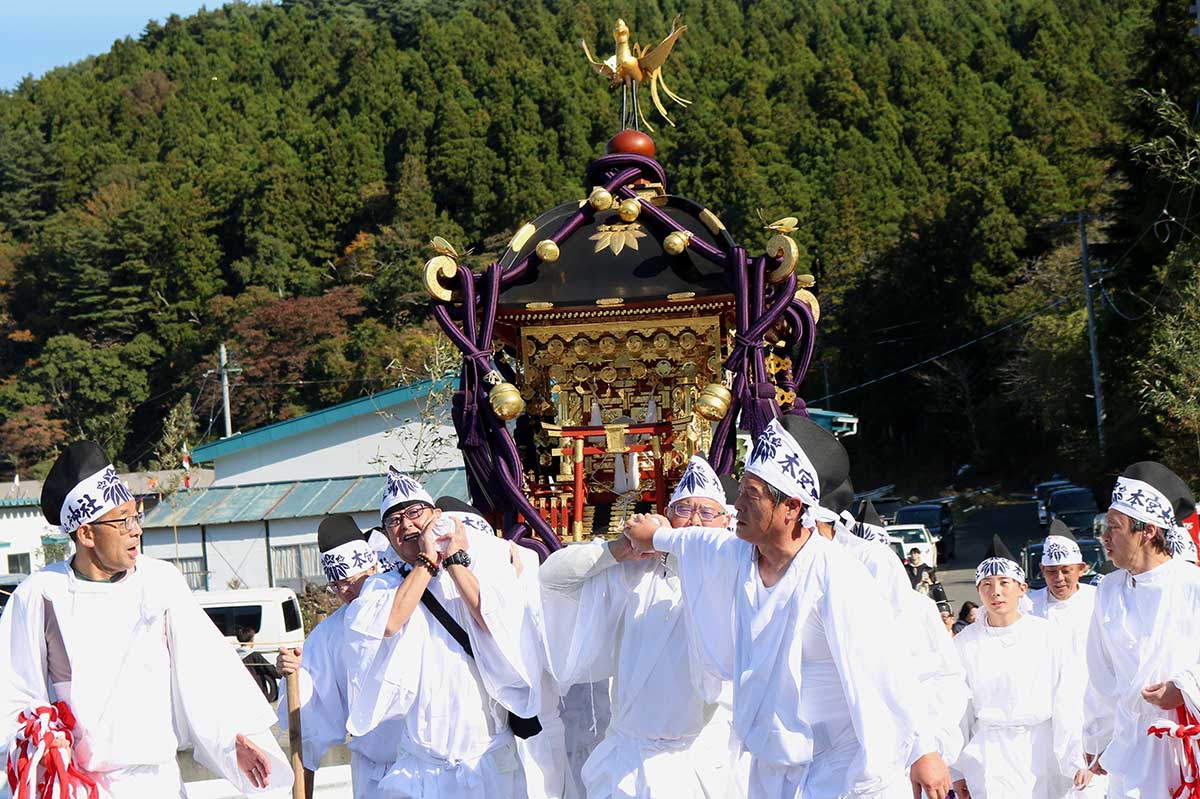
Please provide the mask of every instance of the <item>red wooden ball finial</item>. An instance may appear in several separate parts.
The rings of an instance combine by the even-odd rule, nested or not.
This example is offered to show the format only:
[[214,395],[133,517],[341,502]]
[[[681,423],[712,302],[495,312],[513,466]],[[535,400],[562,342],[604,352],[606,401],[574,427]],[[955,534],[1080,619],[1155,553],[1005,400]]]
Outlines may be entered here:
[[610,154],[617,153],[636,154],[652,158],[656,156],[656,146],[652,138],[643,132],[631,129],[625,129],[612,137],[607,144],[606,151]]

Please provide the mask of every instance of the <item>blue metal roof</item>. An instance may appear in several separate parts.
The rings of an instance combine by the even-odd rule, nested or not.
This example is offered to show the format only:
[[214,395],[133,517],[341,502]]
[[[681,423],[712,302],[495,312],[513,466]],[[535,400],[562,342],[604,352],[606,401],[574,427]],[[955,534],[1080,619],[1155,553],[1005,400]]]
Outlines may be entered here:
[[0,498],[0,507],[40,506],[40,500],[35,497],[11,497],[9,498]]
[[[319,517],[334,513],[350,513],[378,511],[385,483],[383,474],[303,481],[219,487],[182,491],[167,497],[146,514],[143,529],[154,529],[280,519]],[[451,495],[468,501],[465,469],[448,469],[427,474],[419,479],[433,497]]]
[[859,418],[853,414],[809,407],[807,413],[810,419],[836,435],[853,435],[857,433]]
[[391,389],[266,426],[197,447],[192,453],[192,460],[196,463],[209,462],[219,457],[316,429],[331,424],[400,405],[451,385],[453,380],[444,378],[436,381],[429,380]]

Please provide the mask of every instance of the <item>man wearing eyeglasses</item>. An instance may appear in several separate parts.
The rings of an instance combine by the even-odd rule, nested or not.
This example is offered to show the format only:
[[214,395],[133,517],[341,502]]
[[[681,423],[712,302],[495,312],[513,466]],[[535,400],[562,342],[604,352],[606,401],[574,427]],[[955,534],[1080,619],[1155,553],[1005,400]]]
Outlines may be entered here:
[[37,754],[37,726],[25,726],[20,717],[59,717],[59,731],[73,735],[72,768],[80,785],[96,785],[104,799],[181,796],[182,786],[175,750],[190,742],[198,759],[247,794],[290,787],[292,770],[270,731],[275,715],[234,651],[197,604],[180,572],[170,563],[140,555],[141,513],[101,448],[94,441],[70,444],[55,462],[42,486],[42,514],[72,538],[76,551],[69,561],[52,564],[26,579],[14,593],[0,621],[0,741],[16,741],[11,756],[21,786],[13,794],[38,796],[39,768],[20,769],[21,758]]
[[514,794],[518,765],[513,731],[525,734],[541,700],[537,658],[541,645],[511,561],[510,548],[481,516],[438,511],[429,493],[412,478],[389,467],[380,516],[384,532],[401,561],[399,569],[367,577],[359,596],[346,610],[348,731],[355,736],[368,735],[385,723],[396,722],[392,760],[379,783],[379,796],[473,799],[507,799]]
[[[571,545],[552,554],[540,568],[548,650],[553,673],[563,691],[576,683],[589,683],[612,678],[611,695],[612,717],[607,731],[583,767],[582,776],[588,799],[671,797],[683,799],[737,796],[730,758],[728,716],[721,729],[710,731],[722,683],[707,676],[694,657],[674,558],[638,557],[625,537],[613,541]],[[668,513],[674,527],[700,526],[727,530],[731,518],[720,481],[705,459],[693,456],[671,498]]]
[[[282,675],[299,672],[299,684],[303,764],[309,781],[327,750],[344,742],[347,736],[347,679],[345,623],[346,610],[358,597],[367,579],[378,572],[378,558],[352,517],[340,514],[323,518],[317,533],[320,562],[328,582],[326,590],[343,604],[316,626],[306,639],[303,648],[280,648],[275,666]],[[366,735],[355,737],[349,742],[354,799],[379,796],[379,783],[393,760],[394,742],[399,733],[397,720],[381,725]],[[281,702],[278,707],[280,728],[287,730],[288,714],[287,703]]]

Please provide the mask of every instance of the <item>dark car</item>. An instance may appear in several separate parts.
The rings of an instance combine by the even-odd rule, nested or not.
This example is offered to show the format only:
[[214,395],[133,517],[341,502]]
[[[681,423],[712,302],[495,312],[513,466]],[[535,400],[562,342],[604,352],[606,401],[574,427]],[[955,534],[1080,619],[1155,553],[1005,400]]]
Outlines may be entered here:
[[899,509],[905,505],[905,501],[898,497],[892,496],[888,496],[872,500],[873,505],[881,520],[885,526],[893,523],[896,514]]
[[1039,519],[1039,523],[1043,526],[1048,525],[1049,521],[1046,508],[1046,501],[1049,495],[1053,492],[1063,488],[1074,487],[1070,481],[1060,478],[1055,478],[1039,483],[1034,488],[1033,496],[1037,504]]
[[920,524],[925,526],[934,538],[937,547],[939,563],[947,563],[954,558],[956,550],[955,532],[951,509],[945,504],[922,503],[901,507],[896,512],[893,524]]
[[1071,487],[1057,490],[1050,494],[1045,502],[1049,519],[1057,518],[1069,527],[1074,535],[1092,535],[1094,517],[1099,511],[1094,495],[1087,488]]
[[[1094,538],[1077,538],[1087,570],[1081,577],[1081,583],[1097,584],[1101,576],[1099,569],[1106,562],[1107,557],[1101,542]],[[1041,572],[1040,567],[1044,541],[1029,542],[1021,551],[1020,560],[1025,571],[1030,589],[1044,588],[1047,584]]]

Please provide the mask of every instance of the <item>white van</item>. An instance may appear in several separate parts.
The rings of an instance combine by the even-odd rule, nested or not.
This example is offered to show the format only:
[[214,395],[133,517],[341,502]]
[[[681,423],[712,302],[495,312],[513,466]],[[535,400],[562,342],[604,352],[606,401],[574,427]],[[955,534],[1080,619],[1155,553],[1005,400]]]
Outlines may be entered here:
[[294,592],[286,587],[208,591],[198,591],[193,594],[204,611],[231,644],[237,646],[236,630],[240,627],[249,627],[255,634],[253,649],[274,661],[271,655],[281,647],[298,647],[303,645],[304,632],[300,607]]

